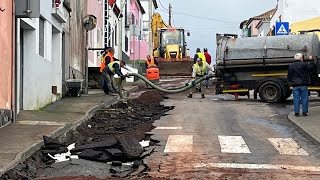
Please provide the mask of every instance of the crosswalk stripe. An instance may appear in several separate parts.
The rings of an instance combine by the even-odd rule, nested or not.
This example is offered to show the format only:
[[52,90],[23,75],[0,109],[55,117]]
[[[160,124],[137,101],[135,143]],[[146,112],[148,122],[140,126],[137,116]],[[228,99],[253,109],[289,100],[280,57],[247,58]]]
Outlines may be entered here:
[[197,163],[192,165],[195,168],[222,168],[241,169],[260,169],[279,170],[290,170],[303,171],[316,172],[320,172],[320,167],[316,166],[298,166],[288,165],[284,165],[260,164],[246,164],[228,163]]
[[157,127],[154,129],[159,130],[182,130],[182,127]]
[[169,135],[166,146],[165,147],[164,151],[165,153],[174,152],[192,152],[193,150],[193,135]]
[[268,139],[274,147],[278,150],[280,154],[287,155],[310,155],[300,146],[291,138],[268,138]]
[[243,138],[240,136],[218,136],[219,142],[220,142],[221,152],[224,153],[251,153]]

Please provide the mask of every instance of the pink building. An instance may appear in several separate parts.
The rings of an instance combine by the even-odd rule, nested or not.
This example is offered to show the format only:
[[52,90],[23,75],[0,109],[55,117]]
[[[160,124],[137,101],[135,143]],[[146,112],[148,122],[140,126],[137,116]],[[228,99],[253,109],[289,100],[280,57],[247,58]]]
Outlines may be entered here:
[[143,14],[145,14],[145,11],[141,4],[140,0],[130,0],[130,10],[129,17],[131,33],[130,36],[130,60],[138,60],[145,59],[148,53],[148,39],[144,39],[142,35],[143,21]]
[[14,4],[12,0],[1,0],[0,3],[0,62],[0,69],[1,67],[0,74],[0,127],[6,124],[10,121],[12,117],[12,113],[14,110],[14,96],[13,98],[14,90],[14,46],[13,42],[14,36],[14,18],[13,14],[14,10]]
[[[87,0],[87,14],[94,15],[97,19],[97,25],[95,29],[91,31],[88,32],[88,41],[89,47],[96,48],[104,47],[104,41],[103,37],[104,30],[103,32],[104,26],[104,17],[103,13],[104,9],[104,0]],[[100,65],[100,61],[99,57],[100,51],[89,51],[88,58],[89,60],[89,64],[88,62],[89,67],[99,67]]]

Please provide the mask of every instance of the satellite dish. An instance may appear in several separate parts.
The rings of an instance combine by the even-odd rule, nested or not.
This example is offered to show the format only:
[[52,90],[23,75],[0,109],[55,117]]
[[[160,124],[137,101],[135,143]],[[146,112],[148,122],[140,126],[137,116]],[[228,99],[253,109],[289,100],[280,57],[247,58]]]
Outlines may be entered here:
[[97,18],[95,16],[91,15],[87,15],[83,20],[83,25],[86,30],[90,31],[94,29],[96,27],[97,23]]

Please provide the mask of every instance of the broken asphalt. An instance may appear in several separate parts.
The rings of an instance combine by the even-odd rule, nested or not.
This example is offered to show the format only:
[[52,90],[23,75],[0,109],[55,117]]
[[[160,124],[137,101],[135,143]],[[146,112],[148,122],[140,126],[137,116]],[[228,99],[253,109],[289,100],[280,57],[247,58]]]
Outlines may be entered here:
[[[84,95],[80,97],[69,98],[65,98],[49,105],[38,111],[21,111],[16,122],[12,123],[5,127],[1,128],[0,133],[0,176],[5,172],[14,167],[19,163],[25,160],[37,151],[43,146],[43,135],[55,138],[66,133],[70,130],[78,126],[87,120],[101,107],[107,107],[117,102],[119,98],[118,96],[105,96],[100,89],[94,91],[90,91],[88,95]],[[125,90],[129,93],[138,89],[138,85],[130,84],[125,87]]]

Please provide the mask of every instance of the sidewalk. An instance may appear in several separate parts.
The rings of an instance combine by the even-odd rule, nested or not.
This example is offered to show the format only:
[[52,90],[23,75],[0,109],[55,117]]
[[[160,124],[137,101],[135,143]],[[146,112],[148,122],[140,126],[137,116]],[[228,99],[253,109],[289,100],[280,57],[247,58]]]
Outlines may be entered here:
[[[13,167],[20,162],[22,162],[35,152],[40,149],[43,144],[43,134],[54,138],[66,133],[73,127],[77,126],[90,117],[101,107],[110,105],[118,101],[119,96],[105,96],[101,90],[94,90],[89,92],[89,95],[83,95],[80,97],[75,97],[65,98],[47,106],[41,110],[37,111],[23,111],[19,113],[17,122],[9,124],[9,125],[0,129],[0,176],[5,172]],[[137,84],[128,84],[125,88],[129,93],[138,89]]]
[[309,109],[309,112],[307,117],[301,117],[303,116],[297,117],[296,118],[293,112],[288,116],[288,117],[290,121],[291,121],[298,126],[303,133],[313,139],[313,140],[316,144],[320,146],[320,107],[313,107]]

